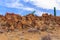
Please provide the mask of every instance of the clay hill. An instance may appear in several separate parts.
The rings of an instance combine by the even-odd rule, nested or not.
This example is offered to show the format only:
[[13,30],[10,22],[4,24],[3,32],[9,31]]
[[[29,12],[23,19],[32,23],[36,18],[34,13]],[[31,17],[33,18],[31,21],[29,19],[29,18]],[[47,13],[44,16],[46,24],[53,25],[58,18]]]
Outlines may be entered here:
[[[57,31],[58,30],[60,29],[60,16],[54,16],[50,14],[50,15],[46,13],[45,14],[42,14],[42,16],[36,16],[37,15],[29,14],[25,16],[22,16],[17,14],[14,14],[14,13],[6,13],[6,15],[3,16],[3,15],[0,15],[0,33],[8,33],[11,32],[12,35],[12,32],[16,31],[15,32],[19,30],[19,32],[24,31],[22,32],[21,36],[26,30],[28,33],[25,33],[25,37],[27,37],[26,39],[21,38],[21,40],[38,40],[39,37],[40,37],[39,34],[34,34],[39,32],[40,33],[40,32],[44,32],[42,34],[44,36],[44,34],[46,34],[46,33],[52,33],[54,35],[57,32],[58,35],[58,32],[60,32],[60,31]],[[46,36],[42,38],[42,40],[51,40],[49,36],[48,37]],[[1,36],[1,40],[4,40],[2,39],[4,37],[5,39],[8,40],[8,38],[5,37],[4,35],[3,37]],[[26,36],[26,35],[30,34],[31,36],[29,37],[29,36]],[[34,33],[33,36],[32,36],[32,34],[29,33]],[[20,39],[17,38],[16,36],[17,40],[20,40]],[[54,39],[55,36],[53,38],[54,40],[56,40]],[[34,37],[37,37],[34,39]],[[31,39],[30,37],[32,37]],[[14,40],[16,40],[15,38]],[[4,34],[7,35],[7,34]],[[13,40],[13,39],[10,39]],[[9,37],[7,36],[7,37]],[[55,31],[56,31],[56,32]],[[18,32],[17,32],[18,33]],[[19,33],[20,34],[20,33]],[[15,36],[14,36],[15,37]],[[59,36],[60,37],[60,36]],[[29,37],[29,38],[28,38]],[[45,37],[46,37],[46,38]],[[29,39],[30,38],[30,39]],[[33,38],[33,39],[32,38]],[[58,40],[58,39],[57,40]]]

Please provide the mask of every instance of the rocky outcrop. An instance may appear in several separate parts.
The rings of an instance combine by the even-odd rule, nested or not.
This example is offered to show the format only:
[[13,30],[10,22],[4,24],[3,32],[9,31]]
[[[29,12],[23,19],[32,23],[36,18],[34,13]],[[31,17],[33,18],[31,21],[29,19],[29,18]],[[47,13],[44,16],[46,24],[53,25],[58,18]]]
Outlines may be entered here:
[[10,31],[14,31],[15,29],[19,30],[26,29],[31,29],[35,28],[35,29],[43,31],[47,31],[49,29],[50,30],[56,28],[54,27],[59,27],[60,25],[60,17],[58,16],[54,16],[50,14],[49,16],[47,13],[42,14],[42,16],[38,16],[31,14],[25,16],[17,15],[19,14],[10,13],[6,13],[6,15],[5,16],[1,15],[0,16],[0,29],[1,31],[0,32],[5,32],[6,30],[6,32]]

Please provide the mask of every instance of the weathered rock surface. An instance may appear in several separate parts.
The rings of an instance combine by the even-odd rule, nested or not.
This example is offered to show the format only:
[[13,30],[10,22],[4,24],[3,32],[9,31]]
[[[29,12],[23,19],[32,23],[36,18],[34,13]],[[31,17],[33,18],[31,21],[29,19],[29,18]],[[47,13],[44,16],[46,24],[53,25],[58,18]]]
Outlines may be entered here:
[[[4,16],[0,15],[0,29],[1,27],[0,31],[2,29],[5,31],[12,31],[16,29],[18,30],[22,29],[26,29],[33,28],[46,31],[46,30],[50,28],[50,27],[53,28],[54,27],[59,26],[58,27],[60,26],[60,17],[56,16],[56,17],[50,14],[49,16],[47,13],[41,15],[43,16],[38,16],[31,14],[25,16],[17,15],[19,14],[10,13],[6,13],[6,15]],[[52,27],[50,26],[53,26],[53,27]]]
[[[59,38],[60,38],[60,35],[59,34],[60,34],[60,16],[54,16],[50,14],[50,15],[46,13],[45,14],[42,14],[42,16],[36,16],[37,15],[30,14],[25,16],[21,16],[22,15],[14,14],[14,13],[6,13],[6,15],[4,16],[3,15],[0,15],[0,33],[3,33],[0,38],[1,38],[1,40],[3,40],[2,37],[6,38],[6,40],[10,39],[9,40],[44,40],[45,39],[45,40],[55,40],[56,39],[56,40],[60,40]],[[9,36],[8,33],[10,33],[12,36]],[[55,38],[55,36],[57,36],[58,38]],[[56,35],[58,34],[59,36]],[[23,38],[21,38],[23,36]],[[12,39],[11,37],[13,37]],[[20,35],[20,34],[22,34]],[[5,36],[6,35],[6,37]],[[17,35],[15,36],[15,35]],[[23,35],[21,36],[21,35]],[[41,37],[43,37],[41,38]],[[53,38],[51,39],[51,38]],[[15,33],[16,33],[16,34]],[[3,35],[4,35],[4,36]],[[20,36],[19,35],[20,35]],[[49,36],[50,35],[50,36]],[[17,37],[16,37],[17,36]],[[35,38],[34,38],[35,37]],[[16,38],[16,39],[15,39]],[[34,38],[34,39],[33,38]],[[54,38],[55,38],[55,39]]]

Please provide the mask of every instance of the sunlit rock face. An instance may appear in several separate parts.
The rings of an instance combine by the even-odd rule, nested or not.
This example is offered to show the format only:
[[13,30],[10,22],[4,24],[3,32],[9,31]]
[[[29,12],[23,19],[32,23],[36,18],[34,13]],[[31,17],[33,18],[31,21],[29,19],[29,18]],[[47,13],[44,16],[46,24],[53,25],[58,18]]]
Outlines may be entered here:
[[5,16],[1,15],[0,16],[0,39],[3,40],[60,40],[60,16],[54,16],[50,14],[46,13],[42,14],[42,16],[38,16],[33,14],[29,14],[25,16],[17,15],[19,14],[10,13],[6,13],[6,15]]
[[[5,29],[4,30],[6,29],[6,31],[10,31],[8,30],[12,31],[16,29],[18,30],[23,29],[28,29],[33,28],[46,31],[47,30],[50,28],[50,26],[56,26],[54,25],[59,26],[60,26],[60,17],[56,16],[56,17],[50,14],[50,15],[47,13],[42,14],[42,16],[38,16],[31,14],[25,15],[27,16],[22,16],[17,14],[11,13],[6,13],[6,15],[5,16],[1,15],[0,16],[0,25],[1,29]],[[2,27],[1,28],[1,26],[2,26]],[[52,28],[53,27],[51,27],[51,28]]]

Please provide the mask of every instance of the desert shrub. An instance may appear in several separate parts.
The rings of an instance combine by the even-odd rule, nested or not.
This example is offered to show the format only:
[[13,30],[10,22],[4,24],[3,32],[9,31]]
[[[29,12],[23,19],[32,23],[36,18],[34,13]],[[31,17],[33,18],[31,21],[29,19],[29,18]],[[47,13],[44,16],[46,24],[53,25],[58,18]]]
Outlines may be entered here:
[[42,39],[40,40],[51,40],[50,36],[49,35],[47,36],[42,37]]

